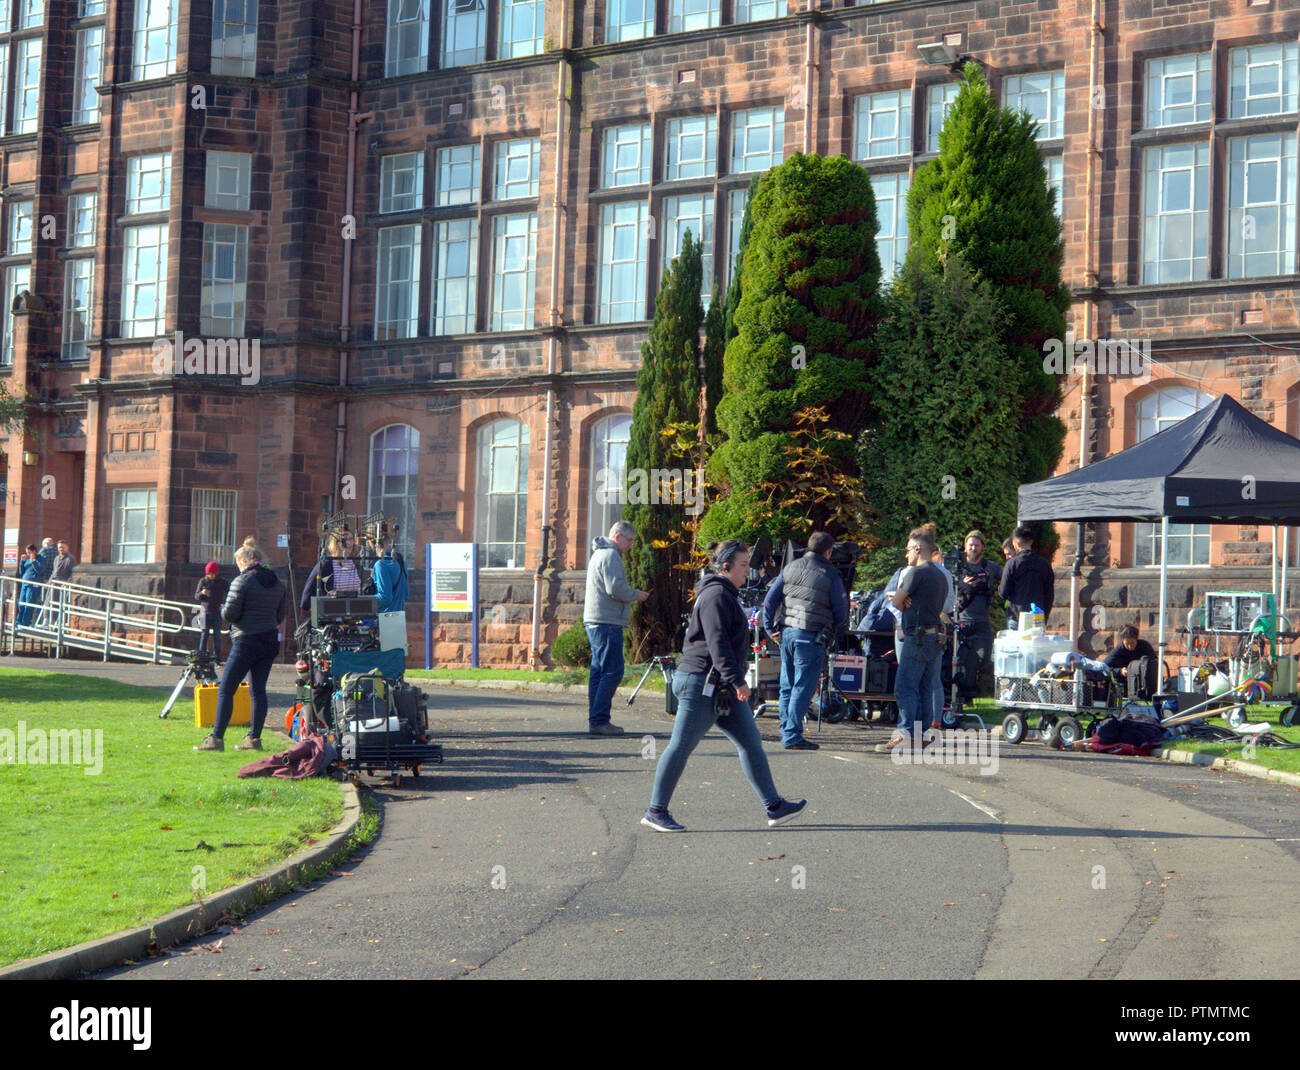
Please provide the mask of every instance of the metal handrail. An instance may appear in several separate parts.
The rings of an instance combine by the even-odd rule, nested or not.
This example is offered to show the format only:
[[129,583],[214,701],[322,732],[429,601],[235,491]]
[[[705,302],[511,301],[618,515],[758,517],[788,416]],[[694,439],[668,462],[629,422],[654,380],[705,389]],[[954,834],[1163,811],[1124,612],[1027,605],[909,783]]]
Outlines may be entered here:
[[[8,636],[8,652],[13,653],[15,637],[24,636],[55,645],[55,657],[61,656],[65,647],[97,651],[106,662],[111,655],[156,663],[172,663],[190,653],[190,648],[162,644],[161,637],[195,633],[199,630],[186,622],[199,607],[195,604],[121,592],[64,581],[34,582],[0,574],[0,635]],[[20,602],[22,586],[34,587],[42,591],[41,605]],[[35,621],[21,625],[16,622],[20,606],[31,606],[38,612]],[[149,639],[141,640],[114,633],[114,628],[149,633]],[[114,603],[121,603],[132,612],[114,612]]]

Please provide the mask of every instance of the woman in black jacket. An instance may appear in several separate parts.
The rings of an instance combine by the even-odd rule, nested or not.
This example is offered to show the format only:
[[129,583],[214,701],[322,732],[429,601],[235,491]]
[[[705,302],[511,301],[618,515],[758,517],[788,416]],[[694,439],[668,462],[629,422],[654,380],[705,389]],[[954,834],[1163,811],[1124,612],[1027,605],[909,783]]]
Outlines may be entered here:
[[672,686],[679,702],[672,738],[658,762],[651,804],[641,823],[661,833],[685,831],[668,813],[668,804],[689,757],[710,727],[715,723],[737,748],[743,771],[766,809],[769,827],[794,819],[806,806],[806,801],[787,802],[776,790],[748,700],[750,693],[745,677],[750,644],[750,627],[736,591],[749,574],[750,551],[737,540],[709,544],[710,562],[715,572],[697,586],[695,603]]
[[220,683],[213,732],[195,750],[222,751],[224,733],[231,719],[235,692],[246,676],[250,682],[251,718],[250,731],[245,739],[236,745],[237,751],[262,749],[260,736],[267,714],[266,683],[280,648],[279,628],[286,616],[287,592],[285,586],[263,562],[263,554],[251,537],[235,552],[235,563],[241,570],[230,586],[221,614],[231,625],[232,645]]

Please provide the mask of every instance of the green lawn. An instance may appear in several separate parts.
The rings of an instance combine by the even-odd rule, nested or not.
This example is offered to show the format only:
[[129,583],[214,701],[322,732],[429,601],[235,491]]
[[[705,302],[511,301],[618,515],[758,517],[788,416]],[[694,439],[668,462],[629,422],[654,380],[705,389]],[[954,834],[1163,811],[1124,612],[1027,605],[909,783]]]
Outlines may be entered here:
[[[135,926],[249,878],[297,852],[339,822],[343,804],[340,786],[325,777],[293,782],[270,778],[236,779],[236,769],[263,754],[232,750],[244,730],[231,728],[224,753],[193,753],[206,731],[193,727],[192,706],[181,700],[167,721],[157,717],[164,698],[160,692],[82,676],[0,668],[0,762],[0,790],[0,966]],[[32,730],[85,729],[102,733],[102,770],[94,775],[84,752],[81,765],[18,763],[14,748],[21,722],[30,744]],[[287,738],[266,732],[267,753],[289,746]]]

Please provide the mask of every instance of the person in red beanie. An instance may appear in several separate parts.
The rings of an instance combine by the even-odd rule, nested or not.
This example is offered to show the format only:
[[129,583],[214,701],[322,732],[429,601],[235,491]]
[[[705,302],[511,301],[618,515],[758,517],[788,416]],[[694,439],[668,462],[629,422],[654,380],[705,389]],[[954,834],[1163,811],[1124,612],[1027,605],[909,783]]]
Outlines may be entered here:
[[221,658],[220,634],[222,622],[221,612],[227,593],[227,582],[220,577],[219,564],[209,561],[205,567],[205,572],[196,589],[195,600],[199,604],[198,625],[200,632],[198,652],[203,653],[211,635],[211,651],[219,662]]

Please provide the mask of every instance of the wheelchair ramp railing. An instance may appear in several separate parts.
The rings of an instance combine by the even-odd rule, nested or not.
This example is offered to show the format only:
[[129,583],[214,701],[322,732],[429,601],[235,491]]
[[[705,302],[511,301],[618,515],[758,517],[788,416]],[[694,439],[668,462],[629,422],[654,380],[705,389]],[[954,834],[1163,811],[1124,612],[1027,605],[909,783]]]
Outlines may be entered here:
[[195,605],[68,582],[32,583],[9,576],[0,576],[0,641],[11,655],[18,639],[52,648],[53,657],[62,657],[67,650],[81,650],[99,654],[104,662],[114,658],[161,664],[176,664],[194,650],[199,630],[188,623]]

